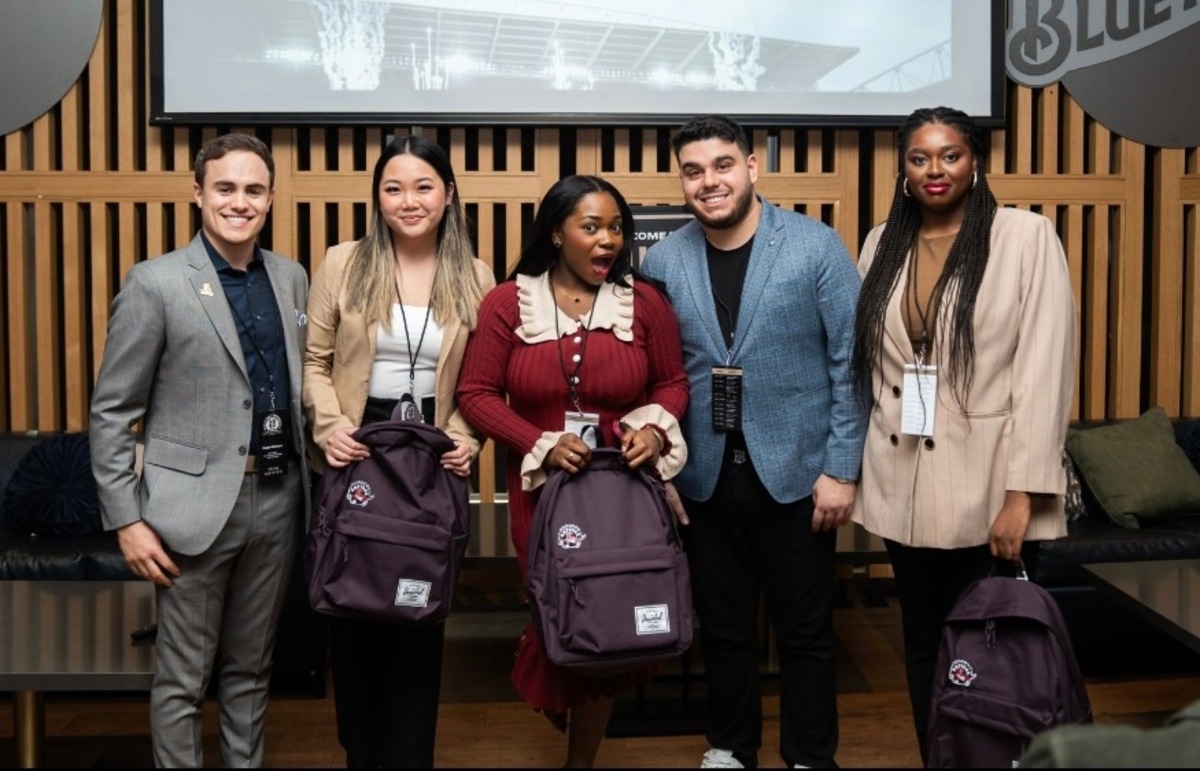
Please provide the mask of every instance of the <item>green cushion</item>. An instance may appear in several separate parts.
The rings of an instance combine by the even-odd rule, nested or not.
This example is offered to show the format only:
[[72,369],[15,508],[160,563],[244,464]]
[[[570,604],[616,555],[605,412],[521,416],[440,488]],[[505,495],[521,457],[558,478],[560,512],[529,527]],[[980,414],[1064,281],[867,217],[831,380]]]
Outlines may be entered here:
[[1139,528],[1139,521],[1163,520],[1182,514],[1200,514],[1200,476],[1176,441],[1172,423],[1160,406],[1155,406],[1136,419],[1090,429],[1069,431],[1065,446],[1080,475],[1105,513],[1115,524],[1128,528]]

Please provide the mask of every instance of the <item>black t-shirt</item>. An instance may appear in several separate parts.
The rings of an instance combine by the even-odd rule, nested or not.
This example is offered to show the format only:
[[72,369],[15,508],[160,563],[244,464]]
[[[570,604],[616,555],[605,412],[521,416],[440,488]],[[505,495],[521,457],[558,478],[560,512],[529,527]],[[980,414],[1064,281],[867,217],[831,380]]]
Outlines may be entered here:
[[[727,348],[732,349],[740,307],[742,293],[753,243],[752,238],[743,245],[732,250],[721,250],[706,242],[706,256],[713,292],[713,299],[716,313]],[[726,432],[726,458],[738,450],[745,452],[747,448],[743,432],[739,431]]]
[[742,293],[753,243],[753,237],[744,244],[732,250],[721,250],[706,241],[706,256],[712,286],[715,309],[723,336],[728,348],[732,349],[734,332],[735,334]]

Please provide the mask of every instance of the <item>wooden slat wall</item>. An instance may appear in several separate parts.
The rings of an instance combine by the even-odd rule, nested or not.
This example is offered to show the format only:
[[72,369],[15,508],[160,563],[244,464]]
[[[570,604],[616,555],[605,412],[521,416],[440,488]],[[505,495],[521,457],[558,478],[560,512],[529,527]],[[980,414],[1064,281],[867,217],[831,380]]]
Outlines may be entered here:
[[[681,203],[674,159],[668,151],[671,127],[237,127],[156,127],[147,125],[146,8],[141,0],[108,0],[97,47],[83,76],[55,109],[2,139],[0,166],[0,430],[83,430],[112,298],[130,265],[186,243],[198,225],[191,202],[192,160],[201,142],[227,129],[253,132],[270,144],[277,160],[276,201],[264,243],[315,270],[329,245],[356,237],[368,210],[371,166],[389,136],[418,129],[448,147],[475,224],[480,256],[503,276],[516,261],[524,223],[543,192],[566,171],[603,174],[639,206]],[[1056,221],[1068,256],[1080,314],[1080,363],[1074,415],[1081,418],[1128,417],[1159,403],[1172,415],[1200,415],[1200,318],[1196,310],[1200,286],[1198,207],[1200,203],[1199,151],[1151,149],[1113,134],[1094,121],[1057,85],[1037,90],[1010,86],[1008,129],[992,132],[986,168],[1000,202],[1038,211]],[[886,216],[898,165],[893,131],[750,127],[760,162],[759,190],[773,202],[824,220],[838,231],[853,255],[869,227]],[[481,464],[478,488],[485,504],[496,500],[496,454],[489,444]]]

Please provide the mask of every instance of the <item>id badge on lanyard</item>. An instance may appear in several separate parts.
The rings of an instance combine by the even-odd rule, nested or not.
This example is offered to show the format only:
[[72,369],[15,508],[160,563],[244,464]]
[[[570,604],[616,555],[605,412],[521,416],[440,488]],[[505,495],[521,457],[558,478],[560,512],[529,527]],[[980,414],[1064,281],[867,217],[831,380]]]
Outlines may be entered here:
[[564,416],[564,431],[575,434],[580,437],[589,448],[595,449],[600,445],[599,425],[600,417],[598,413],[575,411],[567,411]]
[[937,395],[937,365],[907,364],[904,369],[902,392],[901,434],[932,437],[934,430]]
[[287,443],[290,432],[290,417],[288,411],[271,409],[255,413],[260,428],[259,437],[258,468],[260,477],[283,477],[287,472]]
[[741,430],[742,416],[742,395],[743,371],[741,367],[732,366],[712,367],[712,412],[713,430],[721,432]]

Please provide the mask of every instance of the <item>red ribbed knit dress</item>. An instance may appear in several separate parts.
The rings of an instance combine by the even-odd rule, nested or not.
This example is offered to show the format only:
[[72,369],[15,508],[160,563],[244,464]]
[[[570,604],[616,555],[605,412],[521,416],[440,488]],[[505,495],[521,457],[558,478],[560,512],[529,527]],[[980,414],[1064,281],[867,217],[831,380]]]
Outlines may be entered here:
[[[618,445],[611,424],[636,408],[655,403],[680,420],[687,405],[688,389],[676,316],[665,298],[646,281],[635,284],[631,342],[620,341],[610,329],[578,330],[555,341],[527,343],[516,333],[523,323],[515,281],[500,284],[485,297],[465,354],[457,390],[458,407],[473,426],[508,449],[507,478],[512,535],[523,579],[527,570],[527,541],[540,489],[522,492],[521,461],[546,431],[563,431],[565,411],[573,409],[566,378],[574,368],[573,355],[581,354],[578,389],[581,409],[600,414],[600,426],[606,446]],[[592,678],[552,665],[547,658],[531,621],[520,641],[511,680],[520,695],[535,709],[561,712],[588,699],[613,695],[644,679],[645,673],[607,678]],[[561,346],[568,373],[564,373],[556,347]]]

